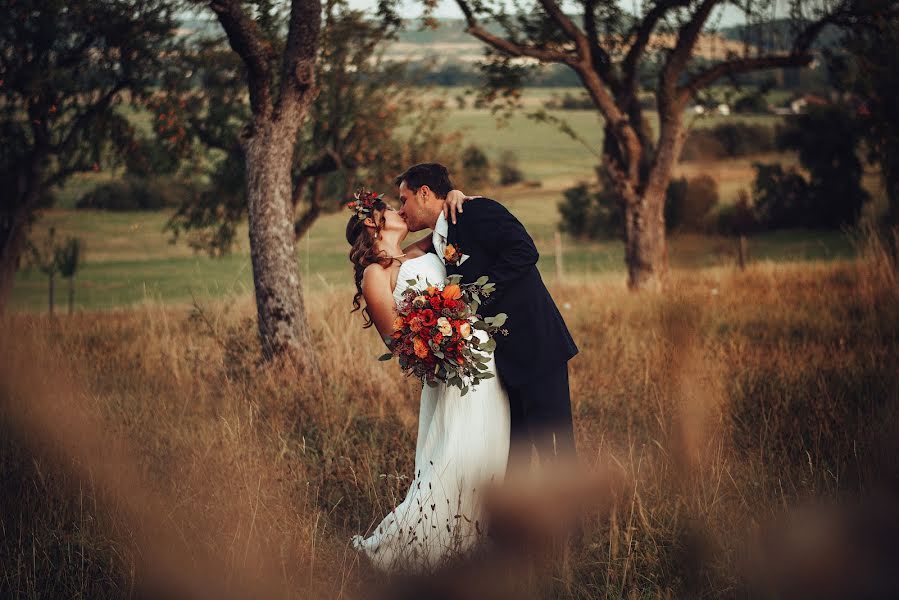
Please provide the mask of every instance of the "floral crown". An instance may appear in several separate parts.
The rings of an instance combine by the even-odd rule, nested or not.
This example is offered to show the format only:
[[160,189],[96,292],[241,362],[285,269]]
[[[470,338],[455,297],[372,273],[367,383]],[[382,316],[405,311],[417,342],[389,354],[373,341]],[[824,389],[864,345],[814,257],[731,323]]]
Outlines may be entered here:
[[371,215],[373,209],[376,203],[383,202],[383,194],[377,194],[371,191],[367,190],[363,187],[358,189],[354,195],[354,200],[347,203],[345,207],[355,212],[358,219],[363,220]]

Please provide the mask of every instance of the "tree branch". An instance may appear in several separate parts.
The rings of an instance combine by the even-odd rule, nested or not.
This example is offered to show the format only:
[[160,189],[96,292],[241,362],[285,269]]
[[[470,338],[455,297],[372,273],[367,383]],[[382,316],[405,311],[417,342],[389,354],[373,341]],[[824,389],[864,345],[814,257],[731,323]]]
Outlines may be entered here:
[[511,56],[534,58],[543,62],[552,62],[573,65],[579,63],[579,57],[571,53],[547,50],[515,43],[505,38],[490,33],[479,24],[471,8],[465,0],[455,0],[466,18],[468,33],[494,48]]
[[603,79],[611,83],[612,75],[612,63],[609,54],[601,45],[596,23],[595,10],[598,0],[586,0],[585,4],[584,21],[584,26],[592,64]]
[[281,81],[281,91],[278,101],[278,112],[283,111],[291,103],[296,101],[315,88],[315,63],[317,42],[321,26],[321,0],[292,0],[288,32],[283,57]]
[[312,192],[309,206],[300,218],[295,221],[294,226],[294,230],[295,240],[299,240],[309,229],[321,213],[321,180],[320,176],[314,176],[312,184]]
[[246,65],[251,108],[254,114],[262,116],[270,115],[272,109],[271,92],[271,72],[270,61],[274,59],[275,53],[269,42],[263,37],[256,22],[245,13],[237,0],[211,0],[209,6],[216,15],[228,38],[230,46],[242,59]]
[[662,71],[661,78],[659,83],[657,100],[660,116],[663,120],[672,111],[678,111],[682,109],[677,102],[680,98],[677,92],[677,82],[684,70],[692,55],[695,45],[704,26],[713,9],[722,0],[703,0],[691,17],[689,21],[680,28],[675,46],[668,58]]
[[655,5],[651,8],[637,26],[633,35],[633,41],[622,63],[622,71],[626,87],[632,88],[637,80],[638,65],[658,23],[669,11],[677,8],[689,6],[691,0],[658,0]]
[[695,75],[678,89],[678,99],[685,102],[697,92],[723,77],[763,69],[806,66],[813,60],[813,56],[807,53],[801,54],[786,54],[744,58],[721,62]]
[[118,82],[95,103],[90,106],[82,113],[74,119],[68,133],[61,143],[50,146],[50,151],[58,155],[64,155],[69,153],[71,146],[74,142],[78,133],[86,126],[91,119],[107,110],[112,101],[118,93],[133,83],[130,79],[125,79]]

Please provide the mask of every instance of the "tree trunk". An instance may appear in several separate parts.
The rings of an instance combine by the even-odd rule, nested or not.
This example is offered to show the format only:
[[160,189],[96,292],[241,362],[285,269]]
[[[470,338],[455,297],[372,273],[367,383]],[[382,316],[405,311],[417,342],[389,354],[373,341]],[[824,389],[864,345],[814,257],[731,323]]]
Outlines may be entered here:
[[650,195],[645,193],[641,196],[635,196],[625,201],[625,259],[628,271],[628,287],[634,290],[661,290],[668,271],[667,243],[665,233],[664,208],[665,194]]
[[68,314],[70,315],[74,314],[74,305],[75,291],[74,276],[69,278],[68,295]]
[[651,165],[646,173],[641,169],[639,191],[631,195],[625,194],[625,255],[628,271],[628,284],[631,289],[637,290],[646,289],[660,291],[668,275],[668,258],[664,211],[667,192],[673,168],[679,157],[685,136],[681,115],[683,108],[679,103],[661,111],[659,142],[653,157]]
[[25,250],[29,223],[29,216],[34,209],[40,196],[40,188],[41,174],[39,166],[44,159],[44,154],[36,153],[34,159],[26,166],[17,172],[14,210],[0,217],[0,315],[4,314],[12,289],[22,254]]
[[256,119],[250,135],[243,140],[245,153],[250,246],[256,299],[259,332],[264,357],[268,359],[288,353],[295,356],[303,366],[315,368],[315,357],[301,293],[292,217],[290,210],[292,193],[291,167],[294,148],[296,127],[290,127],[274,119]]
[[11,218],[12,222],[0,224],[0,244],[2,244],[2,253],[0,253],[0,315],[4,314],[13,286],[21,255],[25,247],[26,233],[25,228],[17,224]]

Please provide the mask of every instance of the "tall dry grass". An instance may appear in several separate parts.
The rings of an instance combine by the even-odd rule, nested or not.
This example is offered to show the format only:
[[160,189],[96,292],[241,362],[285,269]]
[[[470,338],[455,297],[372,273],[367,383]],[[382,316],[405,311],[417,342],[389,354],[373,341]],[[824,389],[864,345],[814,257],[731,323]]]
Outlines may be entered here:
[[[417,418],[417,385],[400,377],[396,366],[376,362],[380,341],[348,310],[349,288],[311,293],[309,307],[324,378],[312,382],[287,364],[260,365],[250,298],[185,312],[149,304],[134,310],[59,318],[12,315],[3,322],[0,422],[0,514],[0,596],[20,598],[77,597],[366,597],[389,594],[347,546],[351,534],[366,531],[403,497],[412,470]],[[592,492],[604,510],[583,517],[581,537],[546,564],[506,563],[490,587],[469,575],[437,587],[443,596],[618,598],[765,595],[819,583],[832,592],[859,585],[859,571],[827,569],[827,547],[845,538],[837,526],[851,507],[895,506],[899,294],[894,267],[880,246],[873,242],[858,261],[821,265],[758,264],[743,273],[729,269],[677,272],[665,296],[632,295],[617,280],[554,286],[552,291],[582,351],[569,365],[577,441],[584,468],[612,468],[625,487]],[[782,573],[804,546],[785,542],[813,505],[822,506],[834,533],[813,545],[826,556],[802,551],[813,577],[800,581],[801,567]],[[402,592],[411,598],[424,592],[415,586]],[[877,553],[863,563],[877,566]]]

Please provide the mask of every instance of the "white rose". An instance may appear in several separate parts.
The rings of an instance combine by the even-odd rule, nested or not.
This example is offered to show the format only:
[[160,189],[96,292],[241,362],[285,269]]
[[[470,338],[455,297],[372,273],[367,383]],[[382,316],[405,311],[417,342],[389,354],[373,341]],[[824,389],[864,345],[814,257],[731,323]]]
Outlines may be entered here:
[[469,322],[465,322],[460,325],[459,330],[460,335],[466,340],[469,340],[472,336],[473,332],[471,324]]
[[445,317],[440,317],[437,321],[437,326],[442,335],[447,337],[451,336],[453,332],[452,325],[449,320]]

